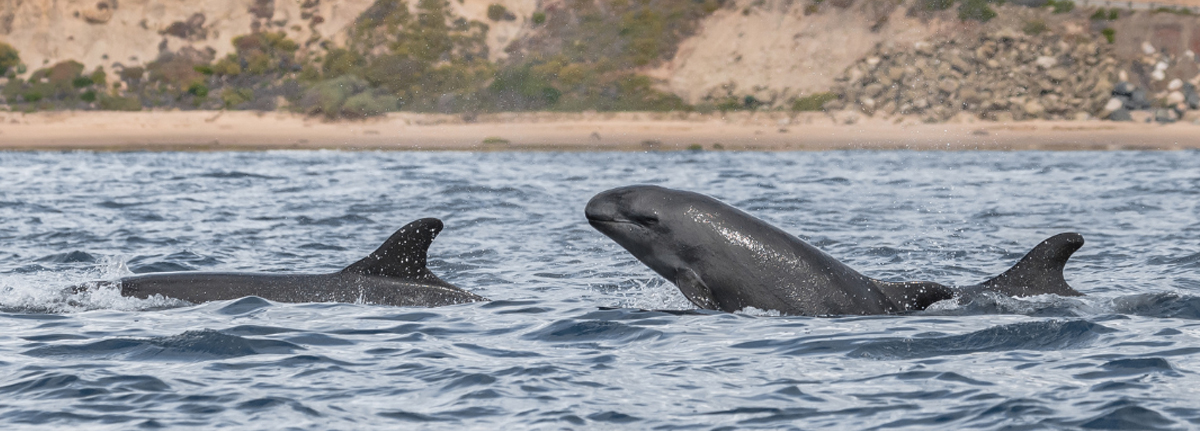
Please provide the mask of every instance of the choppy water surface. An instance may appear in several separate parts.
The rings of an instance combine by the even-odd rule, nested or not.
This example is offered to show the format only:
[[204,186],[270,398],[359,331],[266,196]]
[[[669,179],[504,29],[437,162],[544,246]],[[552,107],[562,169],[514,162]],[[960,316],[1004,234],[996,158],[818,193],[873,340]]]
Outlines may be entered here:
[[[441,428],[540,429],[1030,429],[1049,428],[1186,429],[1200,426],[1200,152],[1012,153],[841,152],[829,153],[281,153],[0,153],[0,327],[0,427],[7,429],[52,424],[118,429],[163,427],[297,429]],[[585,223],[581,208],[598,191],[633,183],[652,183],[709,193],[786,229],[874,278],[973,284],[1000,273],[1041,240],[1062,231],[1080,231],[1088,241],[1067,266],[1066,279],[1088,297],[986,298],[965,305],[941,304],[915,315],[829,318],[771,316],[769,312],[674,314],[637,309],[684,309],[689,305],[676,290]],[[194,305],[167,300],[133,300],[108,292],[66,296],[64,286],[143,272],[193,270],[332,272],[366,255],[399,226],[419,217],[442,217],[447,227],[431,249],[431,268],[444,279],[495,301],[431,309],[345,304],[282,304],[254,298]]]

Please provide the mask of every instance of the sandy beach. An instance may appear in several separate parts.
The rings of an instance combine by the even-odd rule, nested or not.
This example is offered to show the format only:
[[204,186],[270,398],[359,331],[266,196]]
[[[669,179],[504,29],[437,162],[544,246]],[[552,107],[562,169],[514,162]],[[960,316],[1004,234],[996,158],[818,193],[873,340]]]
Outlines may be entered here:
[[95,150],[99,151],[166,150],[208,151],[294,149],[519,151],[629,151],[705,149],[782,151],[848,149],[978,150],[1113,150],[1136,149],[1171,150],[1200,148],[1200,125],[1193,119],[1166,125],[1141,122],[1073,121],[1034,121],[1003,123],[970,119],[944,124],[924,124],[911,117],[873,118],[851,113],[730,112],[726,113],[521,113],[486,114],[468,120],[459,115],[397,113],[361,121],[332,121],[290,113],[233,111],[141,112],[81,112],[0,113],[0,150]]

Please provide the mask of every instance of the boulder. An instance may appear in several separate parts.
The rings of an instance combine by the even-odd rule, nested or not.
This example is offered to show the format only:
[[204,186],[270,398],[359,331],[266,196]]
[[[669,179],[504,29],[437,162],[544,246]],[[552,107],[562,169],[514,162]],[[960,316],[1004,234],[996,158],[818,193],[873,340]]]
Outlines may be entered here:
[[1183,93],[1179,91],[1171,91],[1166,98],[1167,104],[1171,106],[1177,105],[1182,103],[1185,101],[1185,97]]
[[1108,100],[1104,107],[1103,112],[1107,113],[1111,113],[1117,111],[1123,107],[1125,102],[1121,98],[1113,97]]
[[1025,114],[1030,117],[1040,117],[1046,112],[1045,108],[1042,104],[1035,100],[1022,105],[1022,108]]
[[1129,82],[1123,80],[1115,85],[1112,91],[1112,95],[1117,96],[1123,96],[1127,98],[1132,97],[1134,88]]
[[943,92],[949,94],[953,94],[959,87],[959,83],[952,79],[945,79],[940,81],[938,85],[938,89]]
[[1133,121],[1133,119],[1130,111],[1126,109],[1122,108],[1117,110],[1116,110],[1109,114],[1108,119],[1112,121]]
[[865,88],[863,93],[866,97],[871,98],[876,97],[883,92],[884,88],[882,84],[878,83],[874,83],[869,85]]
[[1190,109],[1197,110],[1195,109],[1200,109],[1200,94],[1198,94],[1195,86],[1190,83],[1186,83],[1182,88],[1185,99],[1184,101]]
[[1047,71],[1046,74],[1049,78],[1055,81],[1061,82],[1066,80],[1070,76],[1070,72],[1063,68],[1054,68]]
[[1046,56],[1040,56],[1034,61],[1036,65],[1043,69],[1048,69],[1052,68],[1058,64],[1056,57]]
[[949,64],[955,69],[961,73],[966,74],[970,73],[973,70],[967,62],[960,56],[956,54],[950,54],[948,60]]
[[1173,110],[1169,109],[1157,109],[1154,113],[1154,121],[1160,123],[1168,124],[1173,123],[1178,119],[1177,113]]
[[1127,101],[1125,105],[1127,109],[1134,110],[1143,110],[1148,109],[1152,106],[1149,100],[1148,100],[1146,91],[1142,89],[1135,89]]
[[[1014,119],[1040,118],[1063,119],[1106,117],[1119,110],[1149,109],[1149,95],[1124,80],[1118,80],[1118,61],[1114,59],[1114,47],[1102,41],[1046,33],[1036,36],[1027,35],[1006,26],[993,30],[983,30],[978,37],[951,39],[932,39],[907,46],[885,43],[847,69],[833,91],[841,96],[844,106],[870,115],[876,111],[913,115],[926,121],[937,122],[965,116],[994,119],[1002,112],[1009,112]],[[1146,71],[1162,60],[1156,57],[1147,64]],[[1186,101],[1188,92],[1180,91]]]
[[1153,121],[1155,113],[1151,111],[1141,110],[1139,111],[1130,111],[1130,115],[1134,122],[1145,123],[1150,123]]

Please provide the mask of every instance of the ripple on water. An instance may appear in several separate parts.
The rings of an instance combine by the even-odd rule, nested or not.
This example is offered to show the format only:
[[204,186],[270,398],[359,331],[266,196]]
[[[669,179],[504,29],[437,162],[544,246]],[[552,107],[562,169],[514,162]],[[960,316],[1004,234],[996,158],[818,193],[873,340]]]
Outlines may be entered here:
[[[1200,422],[1192,389],[1200,386],[1200,276],[1196,274],[1200,153],[888,152],[491,153],[283,152],[255,153],[0,153],[0,318],[6,330],[0,337],[0,427],[388,429],[1186,429]],[[1002,272],[1040,241],[1058,232],[1079,231],[1089,241],[1067,265],[1066,280],[1090,296],[1076,298],[973,296],[908,315],[824,318],[773,316],[767,309],[728,313],[695,310],[675,287],[583,222],[582,207],[599,190],[636,183],[691,189],[716,196],[803,238],[871,277],[971,285]],[[430,266],[440,277],[495,301],[432,309],[340,304],[287,304],[251,297],[205,304],[124,298],[113,288],[72,295],[65,287],[142,272],[188,270],[328,273],[360,258],[403,224],[421,217],[441,217],[447,226],[430,249]]]
[[201,361],[262,354],[281,354],[305,349],[298,345],[282,341],[246,338],[222,333],[213,330],[187,331],[179,335],[141,339],[125,339],[117,338],[76,345],[54,345],[38,347],[23,352],[26,356],[66,358],[77,360],[96,359],[140,361],[152,360],[175,361]]

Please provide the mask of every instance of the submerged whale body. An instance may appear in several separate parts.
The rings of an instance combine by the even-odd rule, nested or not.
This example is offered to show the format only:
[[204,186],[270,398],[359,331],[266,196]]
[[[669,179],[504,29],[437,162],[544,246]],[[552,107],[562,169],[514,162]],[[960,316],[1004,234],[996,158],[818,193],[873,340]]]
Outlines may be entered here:
[[[114,282],[98,282],[100,286],[118,286],[122,296],[148,298],[157,295],[197,303],[254,296],[278,302],[337,302],[403,306],[439,306],[487,300],[482,297],[461,289],[440,279],[426,268],[427,250],[444,225],[439,219],[426,218],[412,222],[398,230],[370,255],[338,272],[326,274],[295,274],[208,272],[176,272],[145,274],[123,278]],[[75,291],[86,290],[94,286],[77,287]]]
[[618,188],[602,192],[588,202],[584,213],[592,226],[616,242],[653,270],[676,285],[688,300],[700,308],[733,312],[750,307],[793,315],[863,315],[896,313],[923,309],[936,302],[970,292],[989,291],[1017,297],[1045,294],[1065,296],[1083,296],[1065,282],[1062,271],[1068,258],[1085,243],[1078,233],[1063,233],[1044,240],[1008,271],[978,285],[955,288],[928,281],[888,282],[869,278],[798,238],[740,210],[703,194],[644,185]]

